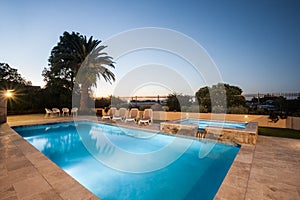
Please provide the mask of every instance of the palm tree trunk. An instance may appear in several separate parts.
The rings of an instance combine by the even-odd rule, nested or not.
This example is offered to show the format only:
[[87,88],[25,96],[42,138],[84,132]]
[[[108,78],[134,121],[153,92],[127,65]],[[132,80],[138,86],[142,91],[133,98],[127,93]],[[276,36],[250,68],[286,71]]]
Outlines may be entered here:
[[88,108],[88,101],[89,95],[88,90],[89,92],[89,88],[88,84],[83,83],[81,87],[81,91],[80,106],[80,111],[86,111],[90,110]]

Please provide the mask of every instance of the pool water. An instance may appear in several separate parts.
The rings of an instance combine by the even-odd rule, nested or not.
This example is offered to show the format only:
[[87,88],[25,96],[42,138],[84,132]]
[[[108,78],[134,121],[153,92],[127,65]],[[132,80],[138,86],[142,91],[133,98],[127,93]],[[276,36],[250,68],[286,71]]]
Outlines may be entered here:
[[[213,199],[239,150],[239,146],[233,146],[217,143],[213,143],[183,138],[176,138],[172,136],[161,134],[157,134],[131,129],[120,128],[116,126],[107,125],[88,122],[69,122],[43,125],[14,127],[15,130],[29,142],[64,170],[101,199],[107,200],[114,199],[167,199]],[[138,155],[136,160],[128,160],[120,157],[119,161],[115,159],[116,163],[126,166],[130,163],[134,163],[134,167],[142,166],[146,162],[150,169],[158,163],[163,163],[165,159],[182,150],[175,145],[166,152],[164,151],[167,146],[171,146],[176,139],[181,144],[189,142],[188,146],[180,156],[172,162],[160,168],[154,167],[150,170],[133,172],[124,170],[121,165],[116,165],[120,168],[114,168],[103,161],[102,157],[98,157],[98,153],[107,157],[105,159],[115,156],[118,149],[122,149],[125,152]],[[106,145],[109,143],[104,143],[102,137],[96,137],[100,134],[104,135],[111,142],[112,146]],[[156,156],[148,160],[142,158],[147,157],[148,153]],[[162,151],[167,155],[154,154]]]
[[241,129],[245,129],[247,125],[247,123],[237,122],[218,121],[211,120],[207,120],[189,119],[185,119],[180,121],[181,124],[198,124],[199,126],[198,128],[201,130],[203,130],[208,126],[222,127],[227,128]]

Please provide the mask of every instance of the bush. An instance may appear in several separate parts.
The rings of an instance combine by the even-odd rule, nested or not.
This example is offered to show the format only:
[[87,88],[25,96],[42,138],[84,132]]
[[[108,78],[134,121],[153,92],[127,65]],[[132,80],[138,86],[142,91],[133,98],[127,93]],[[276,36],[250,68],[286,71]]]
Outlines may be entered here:
[[247,108],[243,106],[240,105],[238,106],[229,107],[227,110],[227,113],[232,114],[247,114],[248,112],[248,108]]
[[199,108],[200,113],[208,113],[208,108],[202,105],[200,105]]
[[226,109],[224,107],[220,106],[213,106],[212,111],[214,113],[225,113],[226,111]]
[[167,111],[169,111],[169,107],[167,106],[162,106],[163,111],[169,112]]
[[163,106],[157,103],[153,105],[152,104],[151,109],[154,111],[164,111],[164,110]]
[[148,109],[152,107],[149,105],[141,105],[139,108],[140,111],[145,111],[143,110]]
[[262,115],[268,115],[269,113],[267,110],[260,108],[259,107],[256,111],[257,114]]
[[189,107],[187,106],[181,106],[181,112],[188,112]]
[[188,106],[187,112],[195,113],[199,113],[200,109],[198,105],[191,105],[193,106]]

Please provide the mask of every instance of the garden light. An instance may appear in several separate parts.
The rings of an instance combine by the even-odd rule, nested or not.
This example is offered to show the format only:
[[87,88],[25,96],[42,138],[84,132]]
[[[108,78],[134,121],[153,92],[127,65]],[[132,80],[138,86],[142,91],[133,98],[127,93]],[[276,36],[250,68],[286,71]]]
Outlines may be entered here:
[[15,90],[7,90],[5,94],[6,97],[9,98],[13,97],[13,91]]

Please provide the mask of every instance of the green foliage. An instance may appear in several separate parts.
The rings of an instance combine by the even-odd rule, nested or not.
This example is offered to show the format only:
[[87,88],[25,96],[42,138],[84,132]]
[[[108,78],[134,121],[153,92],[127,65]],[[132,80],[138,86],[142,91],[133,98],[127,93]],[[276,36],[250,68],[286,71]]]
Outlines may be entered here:
[[279,118],[278,114],[273,111],[271,111],[269,115],[269,118],[272,122],[276,123],[279,119]]
[[152,104],[151,109],[154,111],[164,111],[164,108],[161,104],[157,103],[153,105]]
[[150,109],[152,107],[149,105],[141,105],[139,108],[140,111],[144,111],[146,109]]
[[23,86],[28,85],[28,82],[18,73],[17,69],[12,68],[6,63],[0,63],[0,83],[1,89],[9,89],[13,87],[11,86],[17,86],[15,85]]
[[226,108],[222,107],[224,106],[217,105],[212,107],[212,112],[215,113],[226,113]]
[[105,98],[101,97],[103,98],[97,98],[95,101],[95,107],[98,108],[102,108],[109,107],[111,104],[111,99],[109,98]]
[[283,128],[277,128],[263,127],[259,127],[258,130],[258,134],[260,135],[269,136],[278,137],[289,138],[300,139],[300,131],[298,130],[289,129]]
[[42,102],[37,98],[41,97],[41,88],[32,86],[30,82],[28,82],[18,73],[17,69],[11,68],[8,64],[4,63],[0,63],[0,90],[6,90],[10,89],[14,90],[13,93],[13,97],[8,99],[7,108],[8,114],[30,113],[41,112],[42,108]]
[[200,108],[199,105],[193,105],[189,106],[182,106],[181,108],[182,112],[198,113],[200,112]]
[[[216,85],[211,86],[213,87],[207,87],[207,86],[199,89],[195,94],[200,106],[200,110],[206,110],[209,112],[224,113],[228,109],[232,107],[234,108],[237,107],[241,106],[245,106],[245,98],[241,95],[243,90],[236,86],[232,86],[228,84],[219,83]],[[236,109],[230,109],[231,113],[233,110],[236,111]]]
[[101,41],[95,40],[91,37],[88,39],[84,36],[74,32],[70,33],[64,32],[56,46],[52,50],[48,61],[49,61],[50,68],[44,68],[43,73],[44,79],[47,83],[46,88],[59,88],[60,92],[64,88],[70,91],[67,94],[74,92],[78,95],[80,94],[80,110],[89,110],[91,102],[90,93],[90,89],[92,86],[96,86],[97,78],[104,78],[104,80],[110,82],[115,80],[114,74],[107,68],[110,67],[114,68],[112,58],[102,51],[106,46],[99,45]]
[[238,106],[234,106],[227,108],[227,113],[232,114],[243,114],[248,113],[248,108],[244,106],[240,105]]
[[185,109],[190,106],[192,105],[191,98],[191,96],[179,94],[173,93],[174,94],[169,94],[167,98],[167,105],[169,109],[169,111],[178,111],[178,112],[182,111],[182,108]]
[[180,112],[181,110],[180,104],[177,98],[177,96],[174,92],[174,94],[169,94],[167,98],[167,105],[169,109],[169,111],[176,111]]

